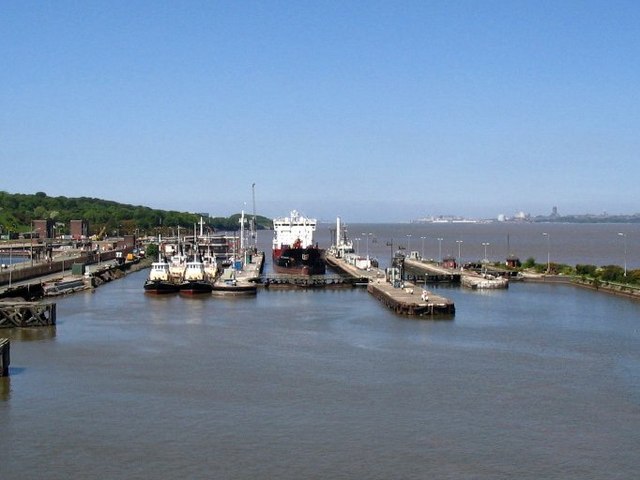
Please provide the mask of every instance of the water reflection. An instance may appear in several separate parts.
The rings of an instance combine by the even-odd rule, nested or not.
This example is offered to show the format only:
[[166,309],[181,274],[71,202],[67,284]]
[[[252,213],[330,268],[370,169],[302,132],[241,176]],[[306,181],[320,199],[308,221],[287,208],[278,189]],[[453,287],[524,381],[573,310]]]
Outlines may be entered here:
[[51,340],[56,337],[56,325],[51,326],[34,327],[22,328],[10,328],[2,331],[2,337],[18,341],[42,341]]
[[0,400],[5,401],[9,400],[10,399],[11,389],[11,384],[10,377],[6,376],[8,377],[0,377]]

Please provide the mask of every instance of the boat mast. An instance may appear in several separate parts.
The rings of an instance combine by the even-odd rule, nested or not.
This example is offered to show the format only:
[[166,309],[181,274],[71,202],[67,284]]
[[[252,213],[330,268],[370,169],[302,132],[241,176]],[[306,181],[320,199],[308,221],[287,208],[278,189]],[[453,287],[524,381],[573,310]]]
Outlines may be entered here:
[[251,234],[254,246],[258,247],[257,246],[257,234],[256,213],[255,190],[255,181],[252,185],[252,189],[253,211],[253,217],[251,227]]
[[240,251],[243,252],[245,247],[244,242],[245,232],[244,225],[245,223],[244,210],[241,211],[240,226]]

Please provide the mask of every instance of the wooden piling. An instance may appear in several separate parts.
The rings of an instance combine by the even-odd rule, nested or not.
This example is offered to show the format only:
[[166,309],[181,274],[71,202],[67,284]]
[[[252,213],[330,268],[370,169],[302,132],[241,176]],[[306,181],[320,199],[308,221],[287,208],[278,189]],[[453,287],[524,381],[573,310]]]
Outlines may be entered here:
[[10,343],[9,339],[1,338],[0,341],[0,377],[9,375],[10,353]]
[[0,328],[33,327],[56,325],[56,304],[51,302],[28,302],[2,301],[0,304]]

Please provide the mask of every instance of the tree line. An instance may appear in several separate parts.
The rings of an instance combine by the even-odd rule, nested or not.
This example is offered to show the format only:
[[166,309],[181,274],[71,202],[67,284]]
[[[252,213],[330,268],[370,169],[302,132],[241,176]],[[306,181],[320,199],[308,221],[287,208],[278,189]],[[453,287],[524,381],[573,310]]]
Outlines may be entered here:
[[[87,197],[69,198],[64,196],[52,197],[43,192],[32,194],[12,194],[0,190],[0,229],[2,233],[15,232],[30,232],[32,220],[53,220],[59,227],[58,233],[68,233],[69,220],[85,220],[89,223],[90,235],[104,230],[108,235],[116,232],[120,234],[143,234],[170,233],[178,227],[191,228],[200,221],[201,214],[158,209],[137,205],[124,204],[113,201]],[[240,229],[240,213],[227,217],[203,218],[208,228],[212,230],[236,231]],[[260,216],[256,216],[256,229],[270,229],[272,224],[270,219]]]

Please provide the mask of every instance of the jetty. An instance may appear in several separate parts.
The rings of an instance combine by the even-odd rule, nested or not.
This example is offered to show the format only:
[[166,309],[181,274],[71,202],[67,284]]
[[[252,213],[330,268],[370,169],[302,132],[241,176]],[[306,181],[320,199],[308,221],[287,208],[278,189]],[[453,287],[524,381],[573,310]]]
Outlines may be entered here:
[[308,288],[331,287],[350,287],[365,286],[369,280],[363,278],[346,275],[335,274],[309,275],[280,274],[275,273],[266,274],[261,277],[261,283],[264,288]]
[[264,266],[264,253],[255,251],[245,255],[245,261],[239,269],[232,267],[228,267],[218,277],[213,284],[212,291],[212,295],[217,296],[248,296],[257,294],[257,284],[260,280],[260,275]]
[[455,305],[453,301],[444,297],[435,294],[411,282],[403,280],[397,268],[389,268],[386,272],[376,267],[369,267],[365,269],[361,269],[332,254],[327,253],[326,258],[327,265],[334,269],[345,273],[366,282],[367,291],[384,305],[399,315],[436,317],[444,319],[451,319],[455,313]]
[[431,262],[424,262],[418,259],[406,258],[405,257],[404,262],[405,269],[411,270],[421,277],[415,276],[413,280],[420,280],[427,283],[443,283],[460,284],[461,282],[462,273],[458,270],[443,267]]
[[452,317],[455,313],[455,307],[454,302],[446,298],[434,294],[410,282],[403,282],[403,287],[394,287],[391,283],[378,280],[368,284],[367,289],[378,300],[396,313],[401,315],[420,316],[448,316]]
[[435,283],[446,282],[454,284],[460,284],[465,287],[473,289],[504,289],[509,287],[509,280],[504,271],[501,275],[496,269],[489,272],[485,270],[480,272],[468,269],[464,270],[443,267],[432,262],[425,262],[419,259],[413,258],[404,258],[404,267],[412,273],[406,275],[410,277],[415,281],[419,281],[427,283]]

